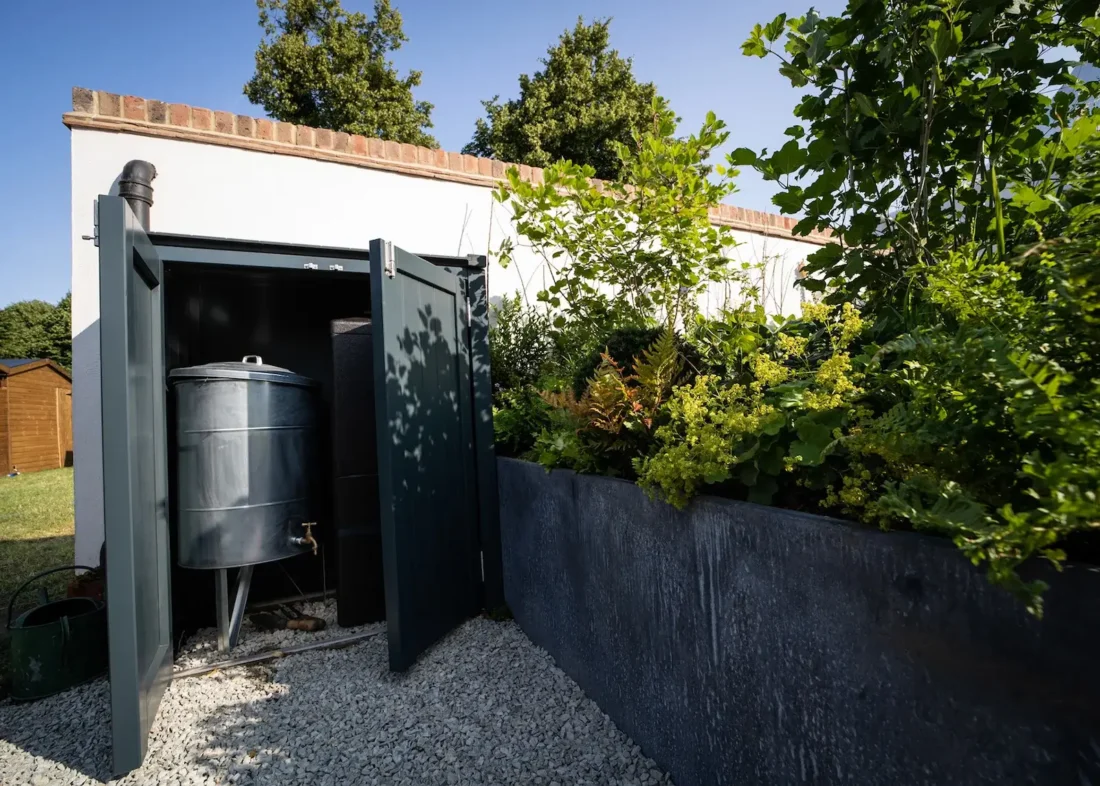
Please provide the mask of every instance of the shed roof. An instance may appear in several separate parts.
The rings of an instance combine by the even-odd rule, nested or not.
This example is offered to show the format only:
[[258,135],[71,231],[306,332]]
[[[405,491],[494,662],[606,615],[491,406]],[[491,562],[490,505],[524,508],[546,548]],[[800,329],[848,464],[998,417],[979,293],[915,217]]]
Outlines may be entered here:
[[71,382],[71,375],[62,367],[52,360],[44,359],[24,358],[20,359],[0,359],[0,377],[12,376],[36,369],[44,366],[48,366]]

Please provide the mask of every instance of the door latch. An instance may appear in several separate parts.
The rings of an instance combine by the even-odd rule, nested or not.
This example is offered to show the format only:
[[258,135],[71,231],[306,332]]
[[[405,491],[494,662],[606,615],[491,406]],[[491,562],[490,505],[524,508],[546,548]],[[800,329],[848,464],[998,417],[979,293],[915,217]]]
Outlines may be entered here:
[[396,276],[396,265],[393,244],[389,241],[385,241],[383,245],[383,266],[385,274],[392,279]]
[[99,202],[96,198],[93,202],[93,235],[90,239],[88,236],[82,236],[83,240],[92,239],[95,247],[99,248],[100,242]]

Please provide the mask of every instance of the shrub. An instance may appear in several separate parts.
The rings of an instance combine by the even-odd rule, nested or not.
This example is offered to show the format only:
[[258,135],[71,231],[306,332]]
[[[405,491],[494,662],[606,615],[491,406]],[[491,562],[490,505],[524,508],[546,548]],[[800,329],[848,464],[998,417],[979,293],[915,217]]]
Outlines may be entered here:
[[[575,319],[598,335],[625,325],[643,325],[654,321],[674,330],[706,286],[738,277],[726,253],[735,243],[730,227],[711,225],[709,210],[734,190],[732,178],[736,171],[708,163],[712,151],[724,143],[729,133],[711,112],[696,135],[674,139],[677,119],[662,103],[655,101],[646,133],[635,134],[631,145],[614,144],[621,166],[617,180],[594,182],[594,169],[562,160],[544,169],[542,183],[522,181],[515,166],[506,171],[507,181],[496,193],[497,200],[510,206],[518,238],[542,258],[551,275],[552,284],[537,295],[552,310],[555,327]],[[513,258],[514,242],[507,238],[498,249],[499,264],[507,266]]]
[[551,425],[553,411],[550,405],[541,398],[537,390],[531,386],[501,390],[493,410],[493,420],[496,450],[499,455],[514,457],[521,457],[528,453],[534,446],[537,436]]
[[876,355],[868,377],[883,401],[876,415],[860,418],[843,440],[862,479],[858,495],[841,490],[827,500],[869,520],[898,521],[949,535],[975,563],[988,562],[991,577],[1023,597],[1033,611],[1039,611],[1043,582],[1025,583],[1015,571],[1027,559],[1039,555],[1057,564],[1066,557],[1059,545],[1076,532],[1100,532],[1100,332],[1094,315],[1100,303],[1100,235],[1093,220],[1097,208],[1090,204],[1071,210],[1069,233],[1058,242],[1042,242],[1028,253],[1005,262],[976,260],[971,252],[947,255],[932,268],[912,272],[926,277],[927,295],[936,310],[923,326],[888,343]]
[[516,294],[493,307],[494,320],[489,331],[491,373],[495,393],[537,385],[553,361],[554,343],[549,331],[549,320],[543,313],[535,309],[524,307],[520,295]]
[[538,461],[549,467],[562,467],[608,475],[634,478],[635,456],[648,453],[653,443],[653,434],[665,417],[665,405],[682,370],[675,334],[665,329],[651,345],[635,357],[629,372],[606,353],[581,397],[577,398],[570,393],[543,394],[544,399],[555,407],[558,415],[553,427],[540,434],[533,452]]
[[663,330],[658,327],[636,326],[626,326],[612,331],[604,337],[597,339],[597,346],[586,354],[574,369],[572,377],[572,389],[575,397],[580,398],[594,377],[605,356],[629,374],[633,372],[633,360],[659,338]]
[[[656,431],[657,451],[637,461],[641,486],[681,507],[704,486],[724,485],[727,493],[769,505],[781,487],[785,487],[785,505],[797,507],[797,490],[791,476],[802,487],[824,488],[837,472],[834,459],[839,431],[848,422],[850,406],[862,393],[848,348],[863,330],[863,321],[851,305],[836,309],[827,305],[805,304],[802,321],[789,320],[765,335],[746,358],[736,382],[709,375],[699,376],[691,386],[676,387],[669,404],[668,423]],[[814,343],[827,345],[828,352],[813,351]]]

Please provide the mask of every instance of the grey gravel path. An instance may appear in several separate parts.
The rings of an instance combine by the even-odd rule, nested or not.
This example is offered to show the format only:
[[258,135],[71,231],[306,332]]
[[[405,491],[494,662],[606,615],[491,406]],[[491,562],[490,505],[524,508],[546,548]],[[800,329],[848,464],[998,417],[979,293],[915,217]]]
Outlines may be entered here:
[[229,653],[219,653],[216,646],[217,640],[216,630],[212,628],[198,632],[186,641],[175,662],[175,670],[179,671],[236,657],[274,650],[293,645],[349,636],[353,634],[385,630],[385,623],[348,628],[338,628],[335,600],[296,604],[297,610],[303,614],[324,619],[328,625],[320,632],[280,631],[266,631],[255,628],[247,615],[243,621],[237,646]]
[[[384,635],[348,649],[305,653],[269,664],[174,681],[163,698],[144,767],[113,784],[240,784],[334,786],[353,784],[649,784],[670,782],[514,623],[472,620],[435,647],[406,675],[388,672]],[[109,695],[103,680],[62,695],[27,705],[0,705],[0,785],[100,784],[109,774]]]

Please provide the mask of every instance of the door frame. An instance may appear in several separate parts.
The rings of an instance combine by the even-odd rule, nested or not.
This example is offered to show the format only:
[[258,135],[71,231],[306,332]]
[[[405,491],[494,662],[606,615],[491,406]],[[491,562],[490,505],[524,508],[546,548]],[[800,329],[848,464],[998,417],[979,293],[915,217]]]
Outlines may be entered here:
[[[481,603],[486,610],[494,610],[504,605],[503,578],[494,439],[492,420],[476,417],[480,407],[491,411],[491,389],[488,336],[489,322],[488,268],[486,255],[452,256],[409,252],[464,279],[463,287],[470,316],[467,341],[471,367],[471,402],[475,452],[474,482],[477,508],[477,523],[482,565]],[[368,249],[246,240],[221,237],[168,233],[149,231],[147,236],[163,264],[191,264],[315,271],[319,275],[334,273],[370,275],[370,254]]]

